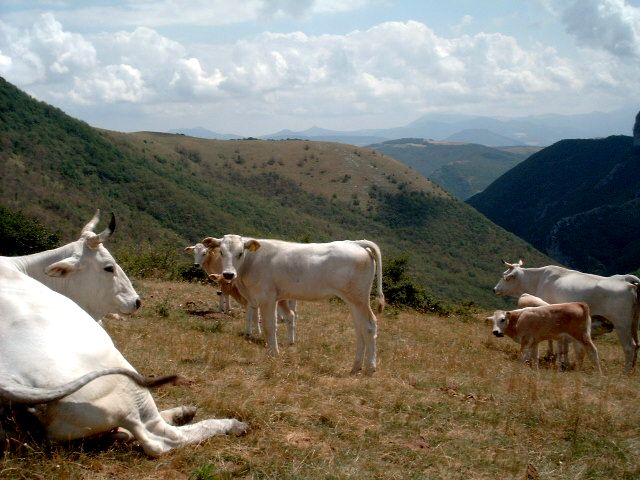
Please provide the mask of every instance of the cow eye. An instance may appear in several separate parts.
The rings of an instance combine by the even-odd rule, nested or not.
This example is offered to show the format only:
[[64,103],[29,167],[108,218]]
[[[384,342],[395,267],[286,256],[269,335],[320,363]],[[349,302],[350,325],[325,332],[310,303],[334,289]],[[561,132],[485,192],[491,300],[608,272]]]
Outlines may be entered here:
[[237,254],[237,258],[241,258],[243,254],[243,251],[242,251]]
[[114,266],[108,266],[104,268],[104,271],[111,273],[114,273]]

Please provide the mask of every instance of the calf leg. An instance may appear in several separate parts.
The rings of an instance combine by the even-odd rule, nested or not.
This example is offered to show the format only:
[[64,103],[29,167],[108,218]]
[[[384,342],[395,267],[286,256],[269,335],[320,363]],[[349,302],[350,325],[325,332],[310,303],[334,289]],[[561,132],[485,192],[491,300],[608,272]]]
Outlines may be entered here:
[[558,341],[558,355],[560,362],[560,368],[564,370],[569,368],[569,339],[565,337],[561,337]]
[[602,371],[599,359],[599,355],[596,347],[591,339],[588,338],[584,340],[583,346],[584,346],[583,350],[586,350],[591,360],[594,364],[597,369],[599,374],[602,375]]

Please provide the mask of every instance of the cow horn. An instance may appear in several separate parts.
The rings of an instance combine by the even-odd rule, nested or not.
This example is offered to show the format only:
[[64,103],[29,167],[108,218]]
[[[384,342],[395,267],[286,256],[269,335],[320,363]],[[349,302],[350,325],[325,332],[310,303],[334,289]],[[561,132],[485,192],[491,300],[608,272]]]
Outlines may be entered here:
[[100,209],[96,209],[96,211],[93,217],[83,228],[81,232],[81,236],[85,235],[86,233],[93,232],[93,230],[98,223],[99,222],[100,214]]
[[112,211],[109,226],[98,235],[98,236],[100,243],[104,243],[113,233],[115,230],[116,225],[115,216],[113,212]]

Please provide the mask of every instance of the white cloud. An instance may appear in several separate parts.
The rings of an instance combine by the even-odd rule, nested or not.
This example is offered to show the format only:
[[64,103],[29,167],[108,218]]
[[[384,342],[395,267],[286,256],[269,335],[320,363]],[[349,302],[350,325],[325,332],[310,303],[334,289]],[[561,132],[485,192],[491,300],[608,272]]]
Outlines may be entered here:
[[572,34],[581,45],[596,49],[602,49],[616,56],[637,59],[640,55],[640,9],[626,4],[624,0],[577,0],[562,12],[562,20],[566,27],[568,33]]
[[64,31],[61,24],[56,20],[52,14],[43,14],[29,29],[21,30],[12,27],[0,21],[0,49],[12,60],[3,72],[25,85],[65,76],[78,69],[92,69],[96,63],[96,52],[92,45],[79,35]]
[[[19,29],[0,22],[0,72],[12,83],[38,91],[45,102],[54,99],[59,107],[91,106],[97,117],[104,106],[111,116],[119,104],[130,118],[138,118],[148,111],[189,119],[189,114],[179,116],[180,109],[210,117],[249,115],[253,118],[298,117],[332,118],[396,115],[412,118],[421,112],[444,109],[470,113],[521,114],[578,105],[591,95],[606,93],[606,99],[622,99],[636,86],[640,67],[636,62],[622,62],[604,50],[592,50],[581,60],[563,58],[554,48],[539,44],[524,47],[515,37],[498,33],[439,35],[426,25],[418,21],[387,22],[345,34],[264,33],[225,44],[184,45],[147,26],[89,35],[68,32],[54,16],[48,13],[27,28]],[[271,4],[271,15],[295,14],[340,8],[336,0],[310,1],[303,4],[284,0]],[[257,0],[243,2],[244,8],[260,9],[265,3]],[[146,10],[152,2],[133,2],[126,8]],[[182,3],[165,1],[161,4],[175,9]],[[362,3],[355,0],[342,8],[354,8]],[[612,49],[622,55],[627,49]],[[220,8],[220,0],[211,4]]]
[[73,88],[70,93],[74,101],[81,104],[91,104],[96,105],[103,103],[130,102],[134,103],[139,102],[152,93],[146,86],[141,72],[134,67],[124,64],[110,65],[96,70],[88,75],[75,77]]

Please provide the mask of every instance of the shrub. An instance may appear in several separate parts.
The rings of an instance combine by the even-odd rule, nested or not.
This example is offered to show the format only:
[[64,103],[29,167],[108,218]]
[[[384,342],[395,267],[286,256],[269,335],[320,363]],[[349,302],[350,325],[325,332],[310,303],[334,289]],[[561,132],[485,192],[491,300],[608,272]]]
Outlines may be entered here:
[[28,217],[21,212],[17,211],[13,211],[3,206],[0,206],[0,255],[8,256],[25,255],[58,247],[60,240],[57,234],[53,233],[40,223]]
[[423,312],[429,312],[441,315],[447,315],[453,312],[450,307],[433,298],[411,278],[407,274],[407,267],[409,260],[409,255],[400,255],[402,256],[388,259],[383,266],[383,289],[385,296],[386,302],[397,307],[408,307]]

